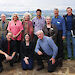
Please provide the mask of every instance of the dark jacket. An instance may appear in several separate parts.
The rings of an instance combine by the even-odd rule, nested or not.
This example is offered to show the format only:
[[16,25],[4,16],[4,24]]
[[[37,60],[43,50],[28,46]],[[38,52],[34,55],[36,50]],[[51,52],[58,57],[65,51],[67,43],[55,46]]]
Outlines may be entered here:
[[22,41],[21,44],[20,48],[21,46],[20,50],[21,56],[22,59],[26,57],[33,58],[34,50],[34,43],[32,42],[29,43],[29,46],[26,46],[26,42],[24,41]]
[[43,30],[44,34],[49,37],[53,37],[52,38],[55,42],[58,31],[55,25],[51,25],[51,29],[50,27],[49,32],[48,30],[46,25],[45,25],[42,30]]
[[[73,33],[75,36],[75,15],[73,13],[72,15],[72,27]],[[67,14],[63,16],[65,20],[66,30],[68,30],[67,22],[67,18],[68,14]]]
[[[8,41],[9,40],[5,39],[1,41],[1,45],[0,48],[2,51],[7,53],[8,55]],[[16,52],[16,42],[12,40],[10,42],[10,50],[9,55],[12,55],[13,52]]]

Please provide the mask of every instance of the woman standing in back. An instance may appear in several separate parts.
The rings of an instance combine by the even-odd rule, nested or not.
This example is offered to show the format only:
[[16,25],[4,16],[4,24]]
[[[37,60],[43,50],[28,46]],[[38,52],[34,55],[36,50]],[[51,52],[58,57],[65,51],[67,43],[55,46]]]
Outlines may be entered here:
[[32,41],[33,37],[33,28],[32,21],[30,21],[31,15],[31,14],[26,12],[24,15],[23,21],[22,22],[24,30],[23,33],[23,38],[22,38],[24,41],[24,36],[27,32],[30,36]]
[[14,15],[13,13],[12,20],[9,22],[7,30],[13,34],[13,36],[12,40],[15,40],[16,42],[16,49],[17,51],[15,52],[20,53],[20,45],[22,37],[23,26],[21,21],[20,21],[17,13],[15,13]]
[[51,19],[48,15],[46,18],[46,24],[43,28],[43,31],[45,35],[50,37],[55,41],[56,41],[57,33],[58,32],[56,26],[51,24]]

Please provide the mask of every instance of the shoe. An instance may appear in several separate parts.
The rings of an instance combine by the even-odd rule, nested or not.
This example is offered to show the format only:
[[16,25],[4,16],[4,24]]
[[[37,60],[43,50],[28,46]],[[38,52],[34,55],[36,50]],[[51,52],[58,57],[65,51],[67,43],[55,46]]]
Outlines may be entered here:
[[63,62],[62,58],[59,58],[57,61],[57,65],[58,67],[62,67],[63,66]]
[[0,74],[3,70],[3,67],[0,67]]
[[67,61],[71,61],[71,59],[72,58],[68,57]]
[[40,64],[37,69],[37,71],[39,71],[43,69],[44,69],[44,65],[41,66]]
[[60,62],[58,66],[58,67],[62,67],[63,63],[64,62]]

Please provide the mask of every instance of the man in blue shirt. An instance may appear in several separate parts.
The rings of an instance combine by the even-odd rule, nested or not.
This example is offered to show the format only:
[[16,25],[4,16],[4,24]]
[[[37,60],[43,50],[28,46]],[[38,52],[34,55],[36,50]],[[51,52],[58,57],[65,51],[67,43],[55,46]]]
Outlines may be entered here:
[[[43,32],[44,31],[40,30],[36,32],[36,36],[37,35],[39,39],[38,38],[36,46],[35,51],[37,53],[38,59],[37,57],[38,64],[40,67],[36,70],[40,70],[44,68],[43,62],[42,61],[41,56],[44,55],[47,57],[48,57],[48,72],[51,72],[55,70],[56,68],[56,63],[55,59],[57,55],[58,51],[58,48],[54,42],[50,37],[44,36]],[[38,49],[40,49],[41,47],[42,51]]]
[[[58,56],[57,54],[58,58],[59,58],[63,59],[64,55],[63,54],[63,41],[65,38],[66,29],[65,28],[65,22],[64,18],[59,15],[59,11],[56,7],[56,9],[54,9],[54,15],[55,15],[52,19],[52,23],[54,26],[55,24],[58,30],[57,39],[56,43],[58,46]],[[61,61],[61,65],[62,67],[62,63]]]
[[66,28],[66,35],[67,45],[68,57],[69,61],[72,57],[71,43],[71,39],[72,40],[73,50],[73,57],[75,60],[75,16],[72,12],[72,8],[70,7],[69,7],[66,9],[67,13],[68,14],[64,15],[64,16]]

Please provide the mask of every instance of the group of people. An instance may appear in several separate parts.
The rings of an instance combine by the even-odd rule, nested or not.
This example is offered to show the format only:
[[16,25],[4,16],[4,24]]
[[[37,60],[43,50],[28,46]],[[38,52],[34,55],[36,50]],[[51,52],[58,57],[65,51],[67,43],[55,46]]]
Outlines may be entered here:
[[[24,70],[32,70],[34,66],[34,56],[36,61],[37,59],[37,62],[38,66],[37,71],[42,70],[44,67],[43,61],[42,61],[44,57],[47,59],[48,67],[48,72],[52,72],[56,70],[56,67],[60,66],[61,67],[63,65],[64,53],[63,54],[64,49],[63,45],[63,41],[66,37],[67,43],[68,59],[71,59],[72,57],[71,42],[72,42],[73,48],[73,57],[75,60],[75,15],[73,15],[71,7],[67,7],[66,12],[67,10],[67,14],[63,16],[63,17],[59,15],[59,11],[58,8],[55,8],[54,11],[54,17],[47,16],[46,18],[42,16],[41,17],[42,12],[41,9],[37,9],[36,11],[36,15],[38,15],[31,20],[31,15],[30,13],[26,13],[24,14],[22,22],[20,21],[17,13],[13,14],[12,18],[10,22],[7,22],[5,14],[1,14],[0,32],[0,72],[2,72],[3,68],[2,62],[5,58],[6,62],[9,62],[10,66],[13,67],[13,65],[18,57],[21,62],[22,68]],[[72,41],[71,40],[72,38]]]

